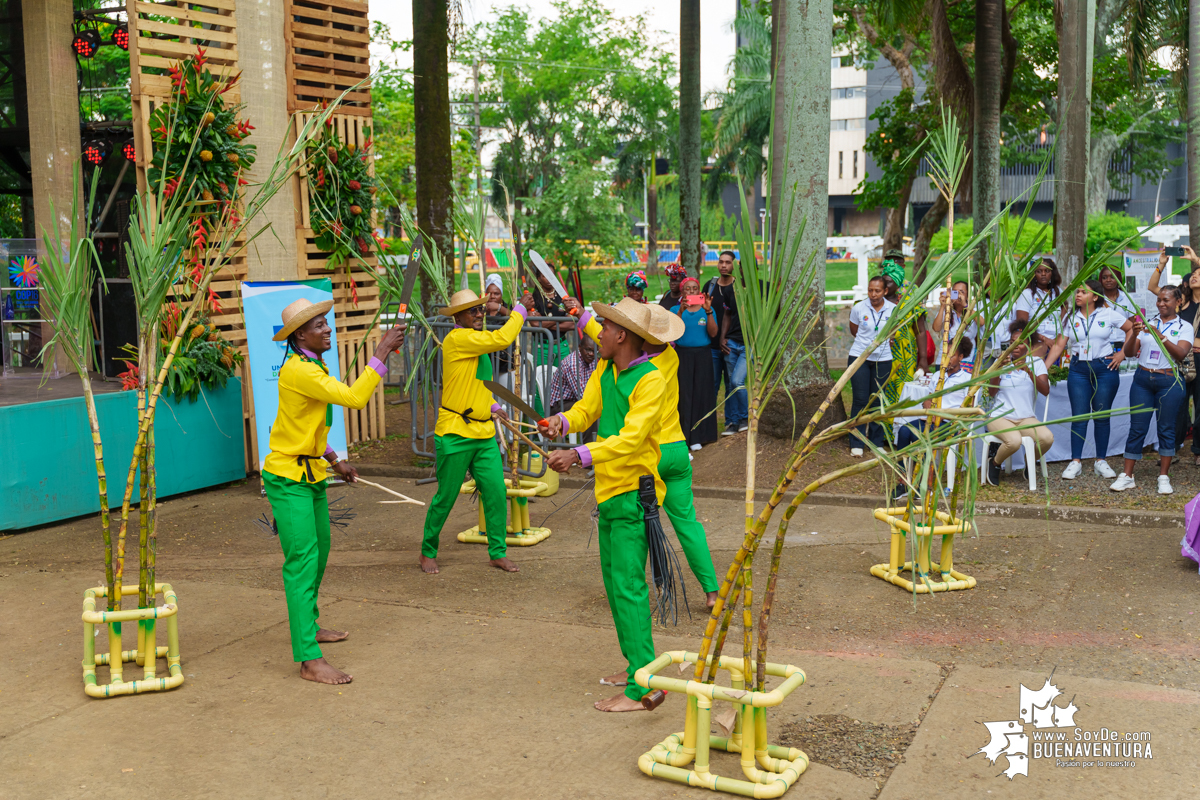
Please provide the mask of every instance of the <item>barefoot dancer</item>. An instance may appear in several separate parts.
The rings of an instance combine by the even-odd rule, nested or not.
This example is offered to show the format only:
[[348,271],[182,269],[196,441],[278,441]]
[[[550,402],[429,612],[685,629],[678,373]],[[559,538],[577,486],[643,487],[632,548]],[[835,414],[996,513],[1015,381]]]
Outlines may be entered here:
[[648,692],[633,681],[634,672],[654,659],[646,569],[648,546],[643,509],[637,491],[640,476],[653,475],[660,504],[666,491],[656,469],[661,456],[656,436],[667,386],[660,371],[643,352],[644,341],[661,345],[673,336],[651,317],[649,307],[627,297],[614,306],[594,302],[593,309],[604,320],[599,340],[601,361],[586,385],[584,398],[566,412],[547,419],[546,430],[553,439],[572,430],[584,430],[598,420],[597,443],[552,452],[547,465],[562,474],[575,464],[595,467],[595,494],[599,509],[599,542],[602,576],[621,649],[629,664],[624,674],[611,677],[627,681],[624,693],[596,703],[597,710],[618,712],[643,710],[642,699]]
[[321,355],[331,347],[331,330],[324,316],[334,304],[331,300],[315,304],[300,298],[282,311],[283,326],[272,339],[286,342],[285,362],[278,374],[278,413],[270,434],[270,452],[264,462],[261,478],[271,506],[284,556],[282,571],[294,660],[301,663],[301,678],[328,684],[348,684],[353,678],[326,662],[319,644],[344,640],[348,633],[319,628],[317,598],[330,547],[330,526],[325,477],[326,458],[334,471],[349,482],[355,482],[358,473],[346,461],[339,461],[333,449],[327,446],[327,434],[332,422],[332,404],[363,409],[386,371],[385,358],[403,343],[403,327],[385,331],[367,370],[350,387],[331,377]]
[[438,488],[426,515],[420,565],[425,573],[436,574],[439,570],[436,560],[441,530],[456,500],[468,468],[476,482],[483,508],[491,565],[507,572],[518,572],[518,567],[507,558],[507,500],[501,456],[496,442],[493,415],[506,416],[482,381],[492,379],[491,353],[506,349],[517,338],[533,299],[528,293],[515,305],[505,325],[497,331],[483,332],[483,300],[470,290],[461,290],[450,297],[450,305],[438,310],[442,315],[453,317],[456,325],[443,339],[441,350],[442,366],[442,385],[441,406],[435,431],[435,447]]
[[[697,519],[692,488],[692,472],[686,437],[681,427],[678,405],[679,388],[678,381],[679,359],[673,347],[646,342],[643,349],[663,375],[666,387],[657,433],[661,454],[658,470],[666,488],[666,495],[662,506],[671,522],[691,570],[706,594],[706,605],[710,610],[715,603],[719,586],[703,527]],[[598,341],[601,325],[590,312],[584,312],[577,323],[580,333]],[[681,318],[651,303],[649,308],[662,327],[677,326],[682,329]],[[606,685],[625,686],[625,675],[619,674],[601,681]]]

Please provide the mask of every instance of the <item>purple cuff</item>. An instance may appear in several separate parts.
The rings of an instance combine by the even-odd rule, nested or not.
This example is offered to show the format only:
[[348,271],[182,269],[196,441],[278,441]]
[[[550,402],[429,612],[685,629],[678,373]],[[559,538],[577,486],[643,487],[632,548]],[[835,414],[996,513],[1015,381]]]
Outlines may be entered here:
[[577,321],[577,330],[582,334],[593,316],[593,312],[590,310],[584,310],[581,314]]
[[376,372],[381,378],[385,376],[388,370],[386,363],[372,356],[368,364],[368,367]]
[[338,459],[335,449],[331,446],[327,445],[327,448],[323,456],[328,460],[332,456],[334,460],[333,463],[335,463]]
[[528,310],[522,303],[518,302],[514,304],[513,313],[517,313],[521,315],[523,319],[527,318],[528,314]]
[[570,427],[569,420],[561,413],[556,414],[560,418],[562,425],[562,433],[567,435],[570,431]]
[[501,404],[497,403],[492,403],[490,410],[493,414],[502,409]]
[[587,445],[583,445],[573,448],[580,458],[582,466],[591,468],[592,464],[592,458]]

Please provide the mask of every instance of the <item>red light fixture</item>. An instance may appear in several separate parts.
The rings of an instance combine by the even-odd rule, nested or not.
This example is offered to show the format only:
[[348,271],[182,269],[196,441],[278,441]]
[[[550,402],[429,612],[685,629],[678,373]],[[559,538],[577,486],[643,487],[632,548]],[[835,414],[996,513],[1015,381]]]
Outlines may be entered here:
[[127,25],[122,24],[116,28],[111,39],[111,43],[126,51],[129,51],[129,33]]
[[90,141],[84,144],[82,151],[83,158],[88,164],[98,167],[102,165],[108,158],[111,153],[111,144],[106,140],[99,139]]
[[86,28],[76,33],[72,42],[72,48],[77,56],[90,59],[96,54],[102,43],[98,31],[94,28]]
[[136,162],[137,153],[134,141],[131,139],[124,142],[122,146],[122,155],[127,161]]

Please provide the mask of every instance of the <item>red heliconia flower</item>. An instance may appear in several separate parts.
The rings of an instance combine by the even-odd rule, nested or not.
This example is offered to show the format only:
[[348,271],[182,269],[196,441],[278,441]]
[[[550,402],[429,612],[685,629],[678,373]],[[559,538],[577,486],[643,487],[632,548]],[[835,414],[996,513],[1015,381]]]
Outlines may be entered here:
[[165,140],[167,136],[168,132],[164,124],[154,129],[152,133],[156,134],[156,138],[163,140]]
[[343,232],[344,228],[343,224],[338,220],[334,220],[330,225],[332,231],[335,236],[341,236]]
[[224,94],[236,85],[242,74],[240,70],[239,72],[231,76],[226,80],[224,88],[217,92],[219,94]]
[[202,67],[207,61],[205,48],[198,46],[197,49],[197,53],[194,58],[197,68]]
[[362,150],[365,151],[370,150],[373,145],[373,137],[367,139],[362,146]]
[[357,191],[361,189],[361,182],[354,180],[348,182],[349,189]]
[[220,313],[222,309],[219,297],[210,285],[208,289],[208,300],[212,313]]
[[240,216],[235,213],[230,213],[229,224],[236,226],[240,221]]
[[249,131],[254,130],[255,126],[251,125],[248,120],[243,120],[238,123],[238,129],[242,136],[248,135]]
[[239,176],[238,179],[238,184],[239,186],[243,186],[248,185],[248,181],[244,179]]
[[126,372],[121,373],[117,376],[121,381],[121,386],[122,390],[135,390],[139,388],[140,382],[139,370],[137,364],[127,360],[122,361],[128,368]]
[[179,182],[178,178],[170,178],[164,186],[163,193],[165,198],[170,199],[178,188]]
[[317,188],[323,188],[325,184],[325,171],[323,166],[318,169],[318,173],[316,183]]
[[356,307],[358,302],[357,287],[349,268],[347,264],[347,276],[351,293],[352,302]]

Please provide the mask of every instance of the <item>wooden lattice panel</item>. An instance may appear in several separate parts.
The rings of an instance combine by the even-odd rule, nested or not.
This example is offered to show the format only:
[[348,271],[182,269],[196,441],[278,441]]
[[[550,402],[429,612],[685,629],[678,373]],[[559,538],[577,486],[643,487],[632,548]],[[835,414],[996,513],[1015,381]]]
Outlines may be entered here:
[[[235,75],[238,70],[238,56],[235,13],[236,0],[202,0],[198,2],[144,2],[140,0],[127,0],[131,66],[131,92],[136,110],[140,98],[144,96],[167,98],[171,93],[171,84],[167,72],[168,67],[195,53],[198,46],[205,48],[210,67],[215,74]],[[239,102],[239,89],[235,87],[226,94],[228,102]]]
[[[383,438],[385,434],[384,412],[385,408],[384,389],[381,381],[364,409],[356,410],[348,407],[344,409],[347,442],[351,444],[366,440]],[[365,346],[362,346],[362,337],[338,342],[339,364],[344,372],[354,357],[357,347],[358,356],[353,367],[345,378],[345,382],[350,385],[369,368],[368,363],[379,343],[379,334],[376,330],[367,336]]]
[[[339,337],[361,339],[381,306],[376,278],[377,256],[373,255],[350,263],[349,272],[356,287],[358,302],[353,303],[346,263],[333,271],[329,271],[327,254],[316,246],[316,234],[312,226],[312,209],[307,173],[303,168],[294,183],[299,201],[297,208],[297,251],[301,264],[301,276],[308,279],[330,278],[333,284],[336,325]],[[343,140],[361,147],[367,139],[364,129],[371,125],[371,117],[338,113],[331,118],[338,135]],[[312,115],[301,113],[296,115],[296,136]]]
[[347,114],[369,116],[371,112],[369,83],[363,83],[370,75],[370,32],[367,2],[358,0],[288,0],[284,10],[288,21],[285,33],[286,72],[289,89],[289,111],[310,110],[332,102],[348,89],[354,89],[343,98],[340,108]]

